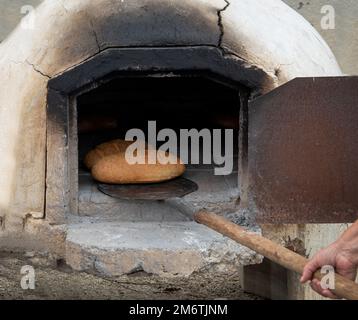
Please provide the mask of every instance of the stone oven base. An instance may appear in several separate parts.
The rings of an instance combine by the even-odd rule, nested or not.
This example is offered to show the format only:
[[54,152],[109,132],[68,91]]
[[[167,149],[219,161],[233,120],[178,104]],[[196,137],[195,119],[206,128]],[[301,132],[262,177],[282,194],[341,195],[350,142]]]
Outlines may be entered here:
[[[23,252],[27,250],[35,252],[46,252],[65,262],[75,271],[81,271],[107,277],[114,277],[142,272],[166,278],[190,276],[198,272],[211,274],[218,277],[228,274],[238,273],[243,266],[262,263],[262,257],[256,253],[217,233],[203,226],[191,221],[131,222],[108,219],[102,220],[98,216],[86,217],[73,216],[68,217],[68,225],[50,225],[41,219],[28,218],[24,223],[23,233],[17,235],[7,232],[0,232],[0,246],[3,251]],[[254,232],[261,232],[259,228],[254,226],[248,226]]]
[[188,276],[198,271],[208,271],[222,273],[237,273],[241,266],[246,265],[261,263],[261,256],[246,248],[220,235],[209,229],[194,222],[164,222],[160,223],[130,222],[107,222],[95,223],[89,218],[82,218],[82,222],[69,225],[67,233],[66,246],[66,261],[74,270],[92,272],[106,276],[117,276],[142,272],[166,277],[181,276]]

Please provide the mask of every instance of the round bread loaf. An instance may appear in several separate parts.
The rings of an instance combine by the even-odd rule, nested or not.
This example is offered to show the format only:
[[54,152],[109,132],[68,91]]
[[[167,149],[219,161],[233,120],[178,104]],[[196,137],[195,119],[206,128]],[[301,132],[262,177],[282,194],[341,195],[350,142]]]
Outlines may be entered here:
[[[126,150],[133,142],[120,140],[116,140],[100,145],[86,155],[85,162],[86,166],[90,169],[94,179],[100,182],[111,184],[130,184],[157,183],[173,179],[182,175],[185,171],[185,166],[180,159],[172,154],[158,150],[158,151],[153,150],[157,153],[157,163],[153,164],[148,164],[148,156],[149,152],[146,148],[145,155],[145,164],[129,164],[125,156]],[[164,159],[169,159],[170,163],[164,165]]]
[[110,141],[99,145],[97,146],[86,155],[84,159],[84,163],[86,167],[90,170],[91,170],[94,165],[100,160],[104,157],[114,154],[119,153],[125,153],[126,149],[134,142],[130,141],[126,141],[121,139],[117,139],[117,140]]

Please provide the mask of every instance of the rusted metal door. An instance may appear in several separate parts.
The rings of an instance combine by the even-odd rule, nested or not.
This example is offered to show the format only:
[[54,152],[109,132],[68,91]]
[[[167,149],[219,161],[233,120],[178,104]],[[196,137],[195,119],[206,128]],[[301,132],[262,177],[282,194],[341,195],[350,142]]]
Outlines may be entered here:
[[358,219],[358,77],[333,77],[329,78],[298,78],[249,103],[248,167],[250,204],[257,213],[257,221],[263,223],[340,223],[351,222]]

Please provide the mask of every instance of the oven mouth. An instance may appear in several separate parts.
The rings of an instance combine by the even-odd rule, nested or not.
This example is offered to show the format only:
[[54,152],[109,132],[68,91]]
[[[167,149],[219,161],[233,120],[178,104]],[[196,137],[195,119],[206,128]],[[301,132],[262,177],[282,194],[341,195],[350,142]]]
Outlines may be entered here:
[[[93,119],[108,112],[112,115],[113,109],[122,110],[117,104],[113,107],[110,102],[99,108],[95,101],[110,97],[105,91],[113,91],[116,96],[121,88],[122,104],[127,103],[128,121],[121,127],[123,133],[125,125],[130,128],[148,126],[148,120],[157,120],[158,129],[165,128],[177,129],[185,127],[189,129],[207,127],[211,129],[219,129],[217,122],[221,113],[222,128],[227,124],[226,111],[229,115],[229,121],[235,121],[234,132],[235,145],[232,175],[216,176],[207,170],[222,169],[220,165],[199,163],[187,165],[187,174],[195,176],[188,178],[199,185],[199,191],[187,196],[199,207],[203,206],[215,212],[237,213],[238,203],[243,204],[240,190],[246,190],[246,180],[241,172],[247,172],[243,158],[247,156],[247,105],[251,89],[243,84],[242,66],[234,59],[228,58],[224,59],[220,50],[204,46],[189,49],[185,47],[169,48],[115,48],[106,50],[86,61],[50,80],[48,84],[46,185],[45,204],[46,220],[51,224],[69,224],[74,217],[94,217],[99,220],[112,219],[127,221],[174,221],[183,219],[182,215],[173,213],[172,209],[164,206],[157,208],[159,204],[127,203],[111,202],[100,193],[89,172],[84,170],[82,160],[87,151],[103,141],[121,137],[118,131],[105,130],[94,135],[84,133],[81,119],[88,118]],[[142,113],[134,113],[128,105],[128,101],[133,104],[135,100],[141,107]],[[167,101],[163,101],[163,92],[165,98],[169,100],[171,108],[150,108],[147,101],[151,101],[154,106],[162,105],[169,106]],[[143,92],[150,94],[143,104]],[[162,103],[153,103],[153,95]],[[131,119],[138,120],[133,124],[129,125]],[[158,119],[154,118],[155,113],[159,114]],[[185,108],[191,112],[184,112]]]
[[[210,140],[211,157],[209,162],[204,158],[205,142],[201,137],[197,142],[189,139],[188,160],[184,177],[198,184],[199,190],[185,197],[195,205],[202,207],[208,207],[221,213],[223,207],[232,212],[236,211],[239,197],[238,174],[238,147],[240,103],[239,88],[232,83],[214,77],[206,73],[194,73],[184,72],[178,73],[168,72],[166,73],[144,73],[112,75],[108,78],[99,82],[89,90],[74,95],[72,99],[72,133],[68,139],[72,139],[71,160],[72,183],[71,213],[86,216],[125,221],[182,221],[187,220],[180,213],[162,203],[146,201],[130,201],[114,199],[100,192],[96,182],[83,164],[84,156],[98,144],[116,139],[124,139],[129,129],[139,129],[146,133],[149,123],[155,122],[157,132],[169,129],[179,134],[182,130],[207,131],[213,136],[214,132],[229,130],[233,132],[232,149],[232,169],[230,173],[222,176],[215,175],[215,170],[222,165],[215,163],[214,140]],[[220,151],[221,155],[225,154],[226,141],[222,141]],[[181,156],[180,142],[177,146],[177,155]],[[156,142],[157,149],[165,142]],[[221,134],[224,140],[226,134]],[[195,157],[195,163],[190,162]],[[193,152],[199,153],[193,156]]]

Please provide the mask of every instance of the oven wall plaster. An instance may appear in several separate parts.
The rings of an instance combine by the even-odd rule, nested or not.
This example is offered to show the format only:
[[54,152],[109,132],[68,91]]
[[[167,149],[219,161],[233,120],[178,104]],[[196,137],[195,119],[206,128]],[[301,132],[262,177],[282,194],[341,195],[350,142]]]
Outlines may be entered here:
[[261,93],[297,76],[341,75],[341,71],[331,51],[311,25],[281,1],[267,0],[264,5],[258,0],[225,1],[221,0],[177,1],[173,2],[148,0],[142,1],[115,2],[107,0],[93,1],[79,1],[52,0],[43,2],[37,9],[34,29],[25,29],[20,25],[0,46],[0,70],[4,80],[0,93],[0,121],[1,133],[0,149],[3,156],[0,162],[0,184],[2,191],[0,199],[2,226],[11,231],[23,225],[25,216],[40,218],[44,215],[45,133],[46,86],[49,79],[83,62],[109,47],[125,47],[212,46],[221,48],[223,57],[233,57],[242,68],[242,81]]
[[[233,59],[241,69],[241,81],[260,95],[295,77],[302,76],[314,76],[341,75],[340,69],[330,49],[307,21],[279,0],[268,0],[264,2],[257,0],[185,0],[169,2],[162,0],[128,1],[46,0],[36,10],[36,19],[34,29],[28,29],[18,26],[10,36],[0,44],[0,72],[3,81],[0,90],[0,150],[2,157],[0,161],[0,222],[3,247],[35,247],[33,236],[39,240],[36,245],[64,254],[65,227],[49,225],[45,218],[46,126],[47,85],[49,80],[84,62],[109,48],[152,47],[188,47],[209,46],[220,49],[224,59]],[[267,234],[273,238],[277,231],[272,231]]]

